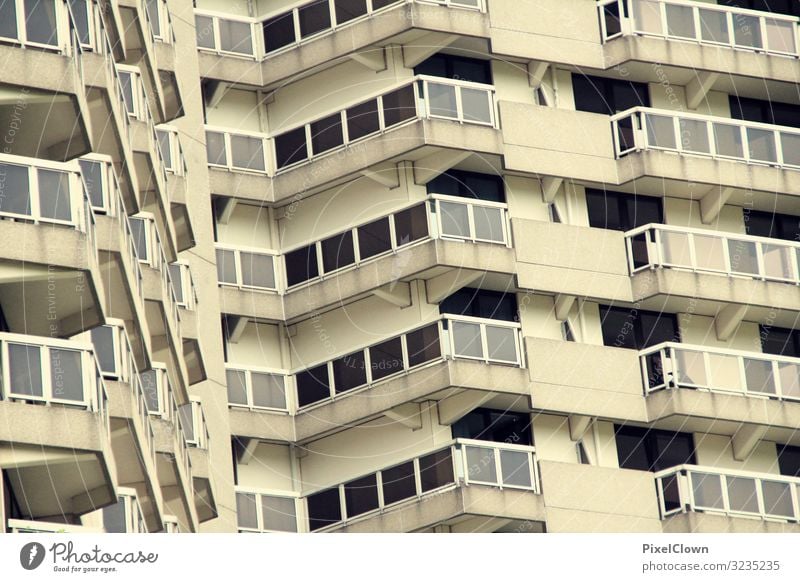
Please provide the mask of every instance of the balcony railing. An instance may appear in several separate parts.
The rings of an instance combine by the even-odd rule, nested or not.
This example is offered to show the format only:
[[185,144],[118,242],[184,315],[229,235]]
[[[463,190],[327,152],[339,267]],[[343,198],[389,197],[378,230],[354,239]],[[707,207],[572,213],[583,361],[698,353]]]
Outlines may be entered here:
[[800,505],[798,501],[798,490],[800,486],[800,478],[777,475],[689,465],[682,465],[656,473],[655,477],[662,519],[681,513],[698,512],[736,517],[759,518],[764,520],[795,523],[800,522]]
[[605,0],[598,3],[602,35],[604,42],[625,35],[640,35],[701,44],[778,55],[798,56],[798,19],[795,17],[740,8],[735,6],[725,6],[681,0]]
[[462,486],[476,485],[529,491],[535,494],[540,493],[537,457],[534,447],[457,438],[449,444],[403,462],[340,484],[307,494],[299,495],[291,492],[257,491],[243,487],[236,487],[238,527],[240,532],[295,532],[316,531],[338,527],[429,496]]
[[262,249],[248,249],[226,245],[221,243],[215,243],[218,282],[223,285],[244,288],[277,291],[278,287],[277,283],[276,264],[280,258],[277,254],[267,252]]
[[117,503],[102,509],[102,520],[105,533],[147,533],[147,527],[137,494],[135,489],[124,487],[118,488],[118,499]]
[[33,520],[7,519],[7,525],[10,533],[21,533],[52,534],[63,533],[67,534],[86,533],[103,533],[103,529],[80,525],[66,524],[47,522],[42,522]]
[[289,10],[278,11],[256,18],[242,17],[202,10],[195,10],[195,21],[197,33],[197,45],[200,50],[213,52],[218,54],[255,59],[266,58],[351,25],[368,19],[385,8],[406,4],[436,4],[455,8],[485,11],[485,0],[358,0],[354,2],[342,2],[338,0],[316,0]]
[[507,204],[480,200],[475,200],[437,194],[429,197],[433,200],[430,209],[435,219],[436,228],[433,235],[443,238],[461,240],[473,242],[494,243],[511,246],[510,227],[508,217]]
[[270,175],[335,152],[417,119],[439,118],[464,123],[496,127],[494,86],[436,77],[418,76],[415,80],[326,116],[270,136],[260,133],[206,126],[207,159],[209,166]]
[[630,153],[643,150],[659,150],[704,157],[742,161],[747,163],[793,169],[800,169],[800,129],[712,116],[640,107],[636,107],[612,116],[612,129],[617,157],[622,157]]
[[453,315],[445,315],[439,320],[332,360],[308,365],[289,373],[274,370],[227,364],[229,406],[258,410],[269,410],[293,412],[341,398],[417,368],[446,359],[461,359],[481,361],[486,363],[522,367],[523,363],[520,323]]
[[800,401],[800,359],[785,356],[668,342],[640,351],[640,357],[646,394],[663,389],[683,388],[707,390],[712,392],[733,393],[783,400]]
[[107,415],[107,392],[90,343],[45,338],[20,334],[0,333],[0,362],[2,366],[2,384],[0,388],[0,399],[38,404],[71,406]]
[[201,402],[196,400],[191,401],[179,407],[180,421],[183,428],[187,444],[195,448],[204,449],[208,449],[209,436],[206,421]]
[[765,281],[775,281],[800,285],[800,243],[791,241],[698,229],[649,224],[625,233],[630,274],[657,268],[666,268],[724,275],[730,277],[742,277]]

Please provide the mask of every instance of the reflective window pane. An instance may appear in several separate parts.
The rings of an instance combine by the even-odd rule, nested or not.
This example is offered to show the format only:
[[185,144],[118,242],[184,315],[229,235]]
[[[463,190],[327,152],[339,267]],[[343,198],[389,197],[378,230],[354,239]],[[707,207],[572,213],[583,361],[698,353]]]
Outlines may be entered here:
[[770,51],[788,53],[796,53],[796,49],[794,35],[795,24],[789,21],[777,20],[769,18],[765,18],[767,41],[767,47]]
[[224,134],[216,132],[206,131],[206,138],[207,162],[214,165],[227,165],[227,159]]
[[773,163],[777,162],[776,146],[775,141],[775,133],[771,131],[753,128],[746,128],[749,150],[749,155],[752,160]]
[[246,385],[246,372],[239,370],[226,370],[226,383],[227,387],[228,403],[245,406],[248,404]]
[[415,330],[406,334],[409,366],[412,367],[434,360],[441,358],[441,351],[438,324],[433,324],[423,328]]
[[695,235],[693,237],[695,249],[695,257],[696,263],[699,268],[722,272],[726,270],[725,257],[725,248],[724,239],[714,236]]
[[466,446],[464,449],[466,453],[467,471],[468,481],[497,484],[497,470],[495,456],[495,450],[491,448],[485,447]]
[[27,38],[29,42],[34,42],[52,46],[58,45],[57,32],[56,9],[54,0],[24,0],[24,4]]
[[8,347],[9,353],[9,376],[10,382],[9,393],[13,395],[32,396],[43,397],[43,386],[41,366],[41,352],[40,347],[9,343]]
[[477,206],[473,206],[473,213],[475,228],[475,239],[483,240],[501,243],[504,242],[504,228],[503,230],[504,215],[502,209]]
[[391,250],[391,242],[389,218],[385,217],[357,228],[358,236],[360,258],[364,260],[369,258]]
[[779,372],[781,388],[781,392],[784,397],[788,397],[800,399],[800,365],[792,363],[782,362],[779,365]]
[[118,374],[115,355],[116,351],[114,328],[106,325],[93,328],[90,333],[96,357],[102,372],[110,374]]
[[450,321],[451,333],[453,337],[454,355],[458,357],[478,358],[482,359],[484,355],[481,340],[480,325],[456,321]]
[[449,448],[419,458],[421,492],[427,492],[444,486],[454,482],[453,462],[451,449]]
[[178,264],[170,264],[168,267],[171,281],[176,297],[176,301],[183,303],[184,301],[182,267]]
[[529,454],[521,451],[500,450],[501,475],[504,485],[524,487],[532,487],[530,460]]
[[198,48],[214,49],[215,45],[213,25],[213,19],[207,16],[195,15],[196,39]]
[[254,494],[236,492],[237,519],[239,528],[257,529],[258,527],[256,502]]
[[339,492],[339,488],[333,488],[307,496],[307,505],[309,521],[309,530],[313,531],[341,521],[342,517]]
[[330,28],[331,27],[330,14],[328,0],[320,0],[304,6],[299,9],[299,18],[301,39]]
[[379,507],[377,480],[376,474],[372,474],[345,484],[344,489],[345,502],[347,515],[348,518],[354,517],[376,509]]
[[367,383],[367,379],[365,357],[363,351],[358,351],[335,360],[332,363],[335,390],[337,394],[354,389]]
[[349,21],[364,15],[367,13],[367,4],[366,0],[334,0],[336,20],[338,25]]
[[31,215],[31,209],[30,190],[28,168],[10,164],[0,163],[0,212],[4,212],[16,214],[27,215]]
[[43,218],[47,218],[64,221],[70,221],[72,217],[70,196],[69,177],[68,173],[43,169],[38,169],[37,171],[39,190],[40,212]]
[[[160,0],[145,0],[145,8],[147,13],[147,17],[150,23],[151,29],[156,38],[161,36],[161,22],[159,12],[159,4]],[[86,0],[79,0],[77,1],[85,3]]]
[[218,283],[237,284],[236,273],[235,255],[234,251],[221,249],[216,249],[216,260]]
[[757,17],[740,13],[738,13],[732,20],[735,44],[745,47],[754,48],[761,48],[763,45],[759,20]]
[[428,222],[425,204],[420,204],[395,214],[394,218],[396,241],[397,247],[410,243],[428,236]]
[[312,155],[316,155],[343,145],[344,141],[342,126],[342,120],[340,112],[333,115],[317,121],[310,124],[312,147]]
[[492,120],[491,109],[492,104],[491,99],[491,93],[487,91],[479,89],[461,88],[461,101],[463,116],[464,120],[479,123],[485,123],[489,124]]
[[694,386],[705,387],[709,385],[709,381],[708,377],[703,353],[698,351],[684,350],[679,349],[675,351],[675,356],[677,367],[677,373],[676,375],[679,386],[690,387]]
[[414,463],[410,461],[382,471],[381,470],[383,486],[384,505],[389,505],[396,502],[416,496],[416,482],[414,472]]
[[648,142],[651,147],[655,147],[669,149],[676,149],[676,143],[674,123],[674,119],[670,117],[658,115],[646,114],[646,119]]
[[295,376],[298,400],[298,406],[305,406],[330,398],[331,394],[329,384],[328,368],[325,363],[316,367],[298,372]]
[[792,504],[791,489],[791,485],[788,483],[764,480],[762,486],[765,512],[769,515],[785,517],[795,517]]
[[355,256],[352,231],[347,231],[338,235],[326,239],[321,242],[323,265],[324,272],[328,273],[345,267],[355,263]]
[[380,130],[380,126],[378,108],[378,100],[374,99],[347,109],[346,113],[349,141],[353,141]]
[[285,265],[287,277],[287,282],[290,287],[318,277],[319,273],[316,245],[310,245],[290,252],[285,254]]
[[679,127],[681,134],[681,138],[682,148],[686,151],[700,153],[710,153],[710,148],[708,130],[708,125],[705,121],[689,119],[679,119]]
[[81,174],[84,186],[93,207],[102,208],[105,204],[103,193],[103,164],[87,160],[79,160],[81,170]]
[[714,123],[713,125],[716,153],[718,155],[740,159],[744,157],[744,151],[741,127],[737,126],[718,123]]
[[280,375],[253,372],[251,375],[253,406],[272,408],[283,410],[287,408],[285,381],[284,377]]
[[274,289],[276,286],[274,265],[272,256],[255,253],[245,252],[241,252],[240,256],[242,272],[242,282],[244,285],[269,289]]
[[443,201],[439,201],[440,220],[443,235],[461,238],[470,238],[470,234],[468,210],[468,206],[464,204]]
[[783,158],[783,162],[785,165],[800,166],[800,135],[797,134],[781,133],[780,136]]
[[486,335],[488,352],[488,356],[490,360],[503,362],[518,363],[517,347],[515,342],[516,330],[512,328],[486,325]]
[[665,4],[666,14],[666,18],[668,33],[671,36],[686,38],[695,38],[695,31],[693,13],[692,7],[669,4]]
[[293,498],[267,496],[263,495],[261,498],[261,505],[263,528],[270,531],[289,532],[297,532],[296,504]]
[[103,527],[106,533],[126,533],[127,531],[125,505],[125,501],[121,498],[114,505],[108,506],[102,509]]
[[775,382],[772,372],[772,361],[748,358],[744,358],[745,374],[748,392],[771,394],[776,394],[776,389]]
[[403,369],[402,346],[400,337],[385,341],[369,348],[369,353],[371,366],[372,380],[376,381],[399,371]]
[[16,6],[14,0],[0,0],[0,36],[13,39],[17,39],[18,35],[16,23]]
[[150,370],[139,373],[146,406],[146,407],[149,412],[158,412],[160,408],[160,403],[157,379],[157,372],[154,370]]
[[736,273],[740,273],[754,275],[758,275],[758,264],[756,246],[754,242],[740,240],[728,239],[728,249],[730,260],[731,270]]
[[427,82],[427,90],[429,102],[429,111],[432,116],[444,117],[453,119],[457,119],[458,115],[456,99],[456,87],[452,85],[448,85],[431,82]]
[[253,48],[251,30],[250,24],[231,20],[219,19],[220,49],[224,51],[240,54],[249,55],[253,55]]
[[382,96],[383,109],[385,126],[390,127],[417,116],[415,90],[413,85],[407,86]]
[[231,135],[230,139],[231,145],[231,155],[232,159],[231,164],[235,167],[259,171],[265,171],[265,162],[263,146],[263,142],[261,139],[247,136]]
[[265,48],[267,53],[274,51],[294,43],[296,39],[294,26],[293,13],[289,12],[266,21],[263,24],[263,32]]
[[699,11],[701,38],[707,42],[713,42],[725,44],[729,43],[729,35],[727,25],[726,13],[721,11],[701,9]]
[[759,513],[756,486],[755,480],[746,478],[734,477],[726,477],[730,509],[734,511],[752,513]]
[[659,35],[663,34],[661,13],[660,9],[661,3],[654,0],[641,0],[633,3],[633,13],[636,30]]
[[280,168],[308,159],[308,154],[306,140],[306,134],[305,127],[300,127],[296,129],[275,137],[275,144],[277,167]]
[[696,507],[711,509],[724,509],[724,504],[722,495],[721,480],[720,475],[702,473],[691,473],[691,484]]
[[762,254],[764,266],[764,274],[768,277],[779,279],[789,280],[793,277],[792,266],[795,256],[794,249],[787,246],[762,243]]

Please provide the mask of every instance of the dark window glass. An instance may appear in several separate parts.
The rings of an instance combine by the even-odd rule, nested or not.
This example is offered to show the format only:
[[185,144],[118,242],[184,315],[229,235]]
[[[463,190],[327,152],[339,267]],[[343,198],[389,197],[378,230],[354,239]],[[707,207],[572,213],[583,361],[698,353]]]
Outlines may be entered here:
[[49,218],[64,221],[69,221],[72,217],[70,202],[69,181],[68,173],[63,172],[41,169],[37,169],[39,188],[40,213],[43,218]]
[[9,392],[15,395],[43,396],[43,383],[41,363],[42,356],[40,347],[8,343],[9,362],[8,366],[10,381]]
[[94,349],[101,371],[106,373],[113,374],[117,373],[115,356],[116,350],[114,339],[114,331],[112,327],[103,325],[96,327],[91,330],[91,338]]
[[8,38],[17,39],[18,37],[16,22],[16,6],[14,0],[0,0],[0,36]]
[[428,236],[428,226],[427,213],[425,204],[421,204],[394,214],[396,241],[397,246],[405,245]]
[[[78,37],[81,44],[89,44],[91,40],[89,29],[88,12],[88,7],[87,0],[69,0],[68,3]],[[156,31],[160,22],[150,14],[158,15],[156,11],[154,13],[150,7],[151,1],[148,1],[146,7],[148,10],[148,14],[153,25],[155,34],[160,35],[160,29]],[[1,7],[0,9],[0,14],[4,13]]]
[[57,31],[56,4],[54,1],[34,0],[24,0],[25,20],[28,41],[39,43],[52,46],[57,45]]
[[339,492],[339,488],[332,488],[307,496],[307,502],[309,521],[309,529],[312,531],[340,522],[342,519]]
[[85,160],[79,160],[84,185],[92,206],[101,207],[104,205],[103,193],[102,168],[102,163]]
[[382,96],[385,127],[390,127],[416,117],[416,99],[413,85],[409,85]]
[[422,457],[419,458],[421,492],[427,492],[452,483],[454,482],[453,463],[450,448]]
[[377,509],[379,505],[377,483],[377,476],[374,474],[358,479],[354,480],[344,485],[346,510],[348,518],[354,517],[368,512]]
[[800,447],[786,445],[776,444],[778,455],[779,466],[781,475],[796,477],[800,477]]
[[323,264],[324,272],[328,273],[347,266],[353,264],[355,260],[352,231],[346,231],[346,232],[324,240],[321,243]]
[[515,294],[465,287],[455,292],[441,302],[439,311],[443,314],[450,314],[461,315],[507,321],[515,321],[517,316],[517,303]]
[[517,413],[509,411],[494,410],[485,408],[479,408],[470,412],[452,425],[452,433],[454,438],[464,438],[511,444],[532,445],[532,431],[530,415],[526,413]]
[[795,0],[718,0],[718,4],[729,6],[779,14],[796,16],[800,17],[800,4]]
[[730,94],[729,99],[732,118],[742,120],[800,128],[800,106],[773,101],[745,98]]
[[316,155],[343,145],[344,141],[342,129],[341,114],[337,113],[324,119],[311,123],[310,130],[311,128],[312,150],[314,155]]
[[576,110],[594,113],[610,115],[638,106],[650,107],[649,94],[647,84],[584,75],[573,73],[572,78],[573,88]]
[[379,131],[380,127],[377,98],[355,106],[346,110],[346,115],[349,141],[353,141],[370,134]]
[[425,60],[414,68],[415,75],[425,75],[486,84],[492,84],[492,77],[490,61],[446,54],[438,53]]
[[362,260],[372,257],[391,250],[391,244],[389,220],[388,218],[382,218],[357,228],[358,236],[360,256]]
[[464,197],[496,202],[506,202],[503,180],[500,176],[456,170],[448,170],[427,183],[427,194],[439,194]]
[[600,305],[601,324],[604,345],[609,346],[640,350],[661,343],[671,341],[678,342],[680,339],[677,318],[674,314],[645,311],[630,308],[614,307]]
[[591,227],[613,230],[626,231],[651,223],[663,224],[663,206],[661,198],[656,198],[619,192],[606,191],[586,188],[586,198],[589,217],[589,223]]
[[126,533],[125,504],[124,500],[120,500],[113,505],[104,508],[102,512],[103,518],[103,524],[104,528],[107,533]]
[[398,0],[372,0],[372,4],[373,10],[378,10],[387,6],[398,3]]
[[305,406],[331,397],[329,385],[328,369],[326,363],[313,368],[299,372],[295,375],[296,381],[298,400],[299,406]]
[[0,211],[17,214],[27,215],[31,215],[31,207],[30,190],[28,168],[16,165],[0,163]]
[[400,371],[403,369],[402,346],[401,339],[398,337],[386,341],[369,348],[373,382]]
[[328,0],[321,0],[319,1],[299,8],[299,18],[301,39],[330,28],[331,27],[330,14]]
[[750,211],[744,213],[746,230],[747,234],[784,240],[795,241],[800,241],[800,216],[787,215],[768,212]]
[[382,471],[384,504],[387,505],[416,496],[416,485],[413,462],[410,461]]
[[293,43],[296,41],[294,27],[293,16],[291,12],[270,19],[264,22],[263,30],[266,53],[277,50]]
[[145,219],[130,217],[129,219],[129,223],[138,259],[143,261],[148,259],[147,232],[147,225]]
[[763,352],[774,355],[782,355],[792,357],[800,357],[800,330],[773,327],[761,325],[760,328],[760,337]]
[[408,353],[409,367],[413,367],[440,358],[441,354],[438,324],[434,324],[418,329],[411,332],[406,335]]
[[334,384],[336,393],[341,393],[366,384],[367,380],[364,351],[358,351],[333,361],[333,370]]
[[683,464],[696,464],[693,434],[689,433],[659,430],[628,426],[615,425],[615,434],[619,464],[621,468],[648,471],[659,471]]
[[285,257],[285,262],[288,286],[292,286],[315,278],[319,276],[316,245],[310,245],[287,253]]
[[276,158],[278,169],[288,165],[308,159],[305,127],[300,127],[281,135],[276,136],[275,140]]
[[615,3],[603,6],[603,14],[602,18],[604,19],[606,26],[606,35],[611,36],[621,32],[621,26],[619,10],[619,5]]
[[364,15],[367,13],[367,7],[366,0],[334,0],[335,8],[336,20],[339,25]]

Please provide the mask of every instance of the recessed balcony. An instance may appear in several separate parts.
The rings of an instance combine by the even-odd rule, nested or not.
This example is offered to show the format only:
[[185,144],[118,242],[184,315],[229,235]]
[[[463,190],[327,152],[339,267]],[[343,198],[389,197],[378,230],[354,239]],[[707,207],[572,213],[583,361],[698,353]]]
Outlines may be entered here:
[[[537,460],[534,447],[461,439],[457,439],[450,444],[401,463],[319,491],[297,495],[253,491],[244,487],[237,488],[237,511],[239,532],[306,532],[310,531],[407,532],[420,530],[436,525],[457,525],[475,517],[494,517],[544,522],[544,507],[541,501]],[[425,503],[425,512],[418,511],[420,503]]]
[[111,445],[107,390],[90,344],[76,341],[59,340],[16,334],[0,334],[0,359],[3,375],[0,391],[0,444],[0,467],[17,504],[20,519],[46,519],[55,516],[73,523],[78,516],[113,502],[117,473]]
[[402,160],[424,163],[428,156],[450,150],[468,151],[493,156],[501,154],[493,85],[417,75],[412,81],[405,81],[397,87],[321,119],[292,128],[276,130],[272,135],[250,133],[206,126],[206,143],[212,193],[273,203],[297,200],[316,191],[364,175],[377,175],[382,180],[392,180],[393,163]]
[[176,238],[176,246],[178,251],[183,251],[196,245],[193,227],[188,209],[188,187],[186,179],[187,165],[177,129],[167,126],[160,126],[155,129],[160,152],[166,175],[167,198],[169,202]]
[[237,435],[284,441],[306,441],[380,415],[413,423],[395,410],[403,404],[438,401],[440,422],[450,424],[463,414],[469,392],[489,398],[484,400],[504,408],[530,395],[529,381],[525,366],[520,325],[514,322],[448,315],[439,320],[332,360],[306,365],[294,371],[273,370],[230,363],[226,366],[230,415]]
[[800,503],[797,498],[800,488],[800,478],[779,475],[691,465],[682,465],[656,473],[655,478],[663,527],[666,532],[716,533],[729,532],[800,532]]
[[365,66],[378,71],[385,66],[383,48],[391,44],[402,45],[407,52],[421,45],[430,46],[450,35],[486,40],[489,35],[489,20],[483,0],[431,0],[422,2],[409,0],[323,0],[304,4],[289,10],[281,9],[252,19],[203,10],[195,10],[195,21],[202,77],[261,87],[273,85],[282,80],[302,77],[319,66],[351,58]]
[[84,519],[84,523],[90,526],[101,527],[103,533],[125,533],[132,534],[159,531],[161,524],[155,529],[148,528],[136,489],[121,486],[118,490],[118,499],[116,503],[105,508],[94,514],[87,515]]

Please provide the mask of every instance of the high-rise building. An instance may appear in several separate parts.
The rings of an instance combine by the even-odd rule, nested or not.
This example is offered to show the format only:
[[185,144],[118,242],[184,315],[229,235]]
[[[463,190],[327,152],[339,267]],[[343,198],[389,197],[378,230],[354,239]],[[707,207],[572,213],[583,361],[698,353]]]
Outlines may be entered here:
[[4,531],[215,532],[657,532],[800,531],[800,489],[800,2],[788,0],[195,0],[10,0],[0,3],[0,436],[0,515]]

